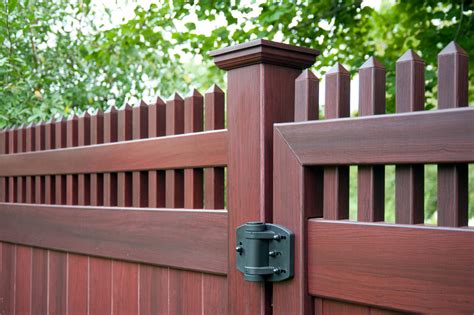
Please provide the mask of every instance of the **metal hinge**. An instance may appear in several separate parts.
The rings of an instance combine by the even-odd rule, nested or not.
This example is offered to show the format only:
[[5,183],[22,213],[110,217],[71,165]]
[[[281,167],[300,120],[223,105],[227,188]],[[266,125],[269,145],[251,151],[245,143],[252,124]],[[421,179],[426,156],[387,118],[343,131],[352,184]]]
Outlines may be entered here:
[[260,222],[249,222],[237,228],[237,234],[236,247],[237,257],[236,261],[237,269],[244,273],[245,280],[254,282],[267,281],[273,282],[286,280],[292,277],[294,272],[294,234],[289,230],[282,226]]

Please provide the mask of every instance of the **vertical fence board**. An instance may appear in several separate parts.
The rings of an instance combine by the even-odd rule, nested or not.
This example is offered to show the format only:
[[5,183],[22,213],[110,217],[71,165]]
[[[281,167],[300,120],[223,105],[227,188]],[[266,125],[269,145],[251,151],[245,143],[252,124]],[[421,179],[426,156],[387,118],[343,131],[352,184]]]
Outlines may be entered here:
[[[34,203],[35,197],[35,182],[34,177],[30,176],[26,176],[25,181],[27,182],[25,183],[26,189],[25,196],[26,198],[25,202],[30,203]],[[35,139],[36,141],[35,132],[36,130],[32,123],[27,127],[26,132],[26,152],[30,152],[35,151]]]
[[12,244],[6,243],[0,243],[1,251],[0,261],[1,265],[0,274],[0,314],[15,314],[15,292],[14,288],[15,280],[15,256],[16,246]]
[[206,315],[221,314],[227,314],[227,278],[222,276],[213,275],[207,274],[202,274],[202,292],[203,296],[202,301],[203,311],[202,309],[202,314]]
[[[464,226],[468,224],[468,164],[448,164],[446,165],[438,165],[438,225],[451,227]],[[459,107],[464,107],[468,105],[468,56],[466,52],[454,42],[452,42],[442,50],[438,56],[438,108],[441,109]]]
[[[349,218],[349,166],[324,167],[324,207],[324,218],[333,220]],[[326,74],[325,115],[327,119],[341,118],[350,116],[350,77],[349,73],[342,65],[338,63]]]
[[[79,117],[77,123],[78,127],[77,144],[79,146],[83,146],[90,145],[90,132],[91,118],[90,113],[86,112]],[[83,205],[90,205],[90,174],[78,174],[77,177],[78,203],[76,204]]]
[[140,285],[139,289],[140,303],[140,307],[139,314],[169,314],[168,305],[169,296],[168,295],[168,280],[169,272],[168,268],[157,267],[146,265],[140,265]]
[[[148,206],[152,208],[161,207],[165,207],[165,171],[153,170],[148,172]],[[158,97],[155,103],[149,106],[148,125],[148,133],[149,137],[158,137],[166,135],[166,105],[162,99]]]
[[[69,193],[67,190],[67,186],[70,185],[69,182],[68,176],[62,175],[55,175],[55,184],[54,189],[55,195],[55,199],[53,203],[60,204],[66,204]],[[67,146],[67,142],[68,122],[66,116],[56,122],[55,135],[55,149],[61,148],[65,148]]]
[[[166,175],[166,208],[184,208],[184,181],[183,170],[166,170],[165,177]],[[171,135],[182,134],[184,131],[184,101],[178,93],[175,93],[171,99],[166,102],[166,134]]]
[[[148,171],[134,171],[132,174],[132,191],[132,207],[148,207]],[[132,139],[142,139],[148,137],[148,105],[142,100],[139,105],[133,108],[132,113],[133,126],[132,131]]]
[[[119,172],[117,175],[117,205],[121,207],[130,207],[132,204],[132,177],[130,172]],[[124,141],[132,139],[132,107],[127,103],[118,113],[118,132],[117,130],[118,141]]]
[[40,314],[47,314],[48,304],[48,294],[50,287],[48,284],[49,253],[47,250],[35,248],[34,247],[32,255],[32,286],[31,309]]
[[[45,142],[46,138],[45,131],[45,123],[39,123],[35,125],[35,151],[41,151],[45,149]],[[35,200],[34,202],[38,204],[45,203],[45,176],[35,176]]]
[[[8,152],[9,154],[13,154],[17,152],[17,131],[15,128],[11,128],[8,133],[9,137],[9,143]],[[17,197],[16,190],[17,186],[16,185],[16,177],[12,176],[10,176],[8,186],[9,186],[8,191],[9,192],[8,199],[9,202],[17,202],[16,197]]]
[[138,314],[139,309],[138,300],[138,264],[118,261],[113,261],[113,289],[113,302],[112,309],[114,315],[129,315]]
[[[114,142],[118,141],[118,110],[114,107],[110,107],[104,115],[104,143]],[[104,173],[104,188],[103,192],[104,198],[104,206],[116,206],[118,201],[117,190],[118,186],[117,173]]]
[[[68,205],[78,205],[78,175],[74,174],[75,175],[66,175],[66,197],[65,203]],[[74,147],[78,145],[78,118],[75,114],[66,121],[66,147]]]
[[[375,166],[358,166],[358,221],[368,221],[372,222],[379,221],[384,221],[384,199],[385,193],[384,189],[385,169],[385,165],[379,165]],[[370,57],[359,69],[359,116],[377,115],[385,113],[385,67],[373,57]]]
[[67,273],[68,259],[67,253],[49,250],[48,271],[48,306],[49,314],[66,314],[67,308],[67,297],[68,293],[67,282]]
[[[55,121],[52,119],[45,124],[45,150],[47,150],[55,148],[55,132],[56,126]],[[46,204],[50,204],[54,203],[53,189],[55,177],[51,175],[46,175],[44,181],[44,201]]]
[[[184,207],[190,209],[198,209],[203,208],[203,170],[199,168],[184,169]],[[194,89],[191,95],[185,98],[184,107],[184,132],[189,133],[198,132],[203,130],[203,96],[198,91]]]
[[[224,209],[224,187],[225,189],[224,180],[224,168],[215,167],[217,168],[208,168],[204,169],[204,208],[209,209]],[[212,130],[223,129],[225,124],[225,94],[217,85],[213,85],[205,94],[205,130]]]
[[[424,165],[396,165],[396,223],[403,224],[418,224],[424,222]],[[419,111],[424,109],[424,62],[415,52],[409,50],[397,60],[396,67],[396,109],[397,113],[406,112]],[[421,135],[410,135],[410,137],[416,137]]]
[[[25,202],[26,185],[25,178],[21,176],[17,176],[19,177],[16,177],[16,202],[23,203]],[[21,125],[17,130],[17,153],[21,153],[26,151],[26,130],[24,125]]]
[[169,276],[169,314],[185,314],[202,313],[202,274],[200,273],[182,270],[170,269]]
[[29,314],[31,311],[31,279],[32,265],[32,248],[24,246],[17,245],[16,252],[16,270],[15,274],[16,276],[14,281],[15,285],[15,310],[16,314]]
[[[103,111],[99,109],[91,118],[90,129],[90,135],[91,139],[90,144],[94,145],[103,143],[104,137],[104,115]],[[103,193],[103,187],[104,175],[101,173],[90,174],[90,201],[91,205],[102,206],[104,198]]]
[[[0,202],[6,202],[8,193],[7,188],[7,178],[5,177],[0,177]],[[1,154],[5,154],[7,153],[6,149],[8,144],[8,137],[7,132],[6,130],[2,130],[1,132],[0,130],[0,156]]]

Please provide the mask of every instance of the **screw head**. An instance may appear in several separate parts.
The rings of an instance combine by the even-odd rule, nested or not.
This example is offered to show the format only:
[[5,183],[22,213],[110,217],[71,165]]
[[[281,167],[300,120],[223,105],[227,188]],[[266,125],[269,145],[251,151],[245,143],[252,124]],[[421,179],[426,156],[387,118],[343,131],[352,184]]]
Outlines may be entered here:
[[236,247],[236,252],[240,254],[242,254],[243,250],[243,247],[239,245],[239,246]]

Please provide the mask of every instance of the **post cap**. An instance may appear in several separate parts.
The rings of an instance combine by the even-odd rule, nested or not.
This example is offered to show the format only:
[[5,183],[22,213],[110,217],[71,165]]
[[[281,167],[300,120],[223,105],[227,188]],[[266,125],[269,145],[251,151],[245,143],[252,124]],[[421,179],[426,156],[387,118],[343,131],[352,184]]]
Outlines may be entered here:
[[285,44],[262,39],[258,39],[249,42],[237,45],[216,50],[210,52],[210,56],[214,57],[215,64],[221,69],[228,70],[261,63],[266,64],[271,64],[293,68],[301,69],[305,69],[314,64],[316,58],[320,53],[318,50]]

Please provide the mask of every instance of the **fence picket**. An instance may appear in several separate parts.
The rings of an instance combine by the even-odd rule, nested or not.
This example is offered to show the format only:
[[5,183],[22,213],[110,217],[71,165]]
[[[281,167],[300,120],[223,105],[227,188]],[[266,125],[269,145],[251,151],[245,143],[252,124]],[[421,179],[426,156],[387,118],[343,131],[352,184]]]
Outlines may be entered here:
[[[117,175],[117,205],[120,207],[130,207],[132,204],[132,177],[131,172],[119,172]],[[118,113],[118,129],[117,133],[118,141],[126,141],[132,139],[132,107],[127,103]]]
[[[45,148],[45,142],[46,138],[45,131],[45,124],[43,122],[35,124],[35,151],[43,151]],[[45,176],[35,176],[35,198],[34,203],[38,204],[45,203]]]
[[[77,123],[78,134],[77,146],[81,146],[90,145],[91,123],[91,116],[87,111],[78,118]],[[90,205],[90,174],[77,174],[77,180],[78,188],[77,186],[78,194],[78,198],[77,205]]]
[[[375,166],[358,166],[358,221],[367,221],[371,222],[380,221],[384,221],[384,197],[385,193],[384,189],[385,169],[385,165],[379,165]],[[385,113],[385,69],[381,63],[372,56],[359,68],[359,115],[362,116],[376,115]]]
[[[55,184],[53,187],[55,195],[55,198],[53,203],[58,204],[67,204],[66,195],[69,195],[70,191],[68,191],[68,185],[70,190],[72,183],[69,183],[70,179],[68,179],[68,176],[60,175],[55,175]],[[67,146],[67,117],[62,117],[56,121],[55,126],[55,149],[64,148]]]
[[[190,209],[198,209],[203,208],[203,170],[199,168],[184,169],[184,207]],[[184,132],[187,133],[198,132],[203,130],[203,96],[195,89],[190,93],[192,94],[185,98],[184,105]]]
[[[45,124],[45,150],[55,149],[55,133],[56,125],[55,121],[52,119]],[[55,187],[55,176],[51,175],[45,175],[45,183],[44,194],[45,192],[44,201],[47,204],[54,204],[55,196],[54,192],[53,187]]]
[[[7,200],[7,178],[5,177],[0,177],[0,202],[6,202]],[[8,139],[6,130],[5,129],[0,131],[0,155],[5,154],[6,154],[6,148]]]
[[[217,168],[204,168],[204,208],[209,209],[224,209],[224,179],[225,175],[224,168],[215,167]],[[215,84],[205,92],[205,130],[212,130],[223,129],[225,124],[225,93]]]
[[[118,112],[116,108],[112,106],[105,112],[104,117],[104,143],[109,143],[118,141]],[[118,188],[118,179],[117,181],[118,173],[104,173],[104,206],[117,206],[118,196],[117,190]]]
[[[183,170],[166,170],[165,177],[166,175],[166,208],[184,208],[184,181]],[[182,134],[184,131],[184,102],[181,96],[176,92],[166,103],[166,135],[173,135]]]
[[[152,170],[148,172],[148,206],[152,208],[161,207],[165,207],[165,171],[159,170]],[[148,133],[149,137],[160,137],[166,135],[166,103],[158,96],[154,104],[149,105],[148,126]]]
[[[133,207],[148,207],[148,171],[136,171],[132,173],[132,179],[133,183],[132,187],[133,191],[132,202]],[[133,122],[132,139],[139,139],[148,138],[148,105],[142,100],[139,105],[133,108],[132,113],[133,118]]]
[[[466,226],[468,222],[468,164],[445,164],[443,165],[438,165],[438,225],[451,227]],[[468,106],[468,55],[457,43],[451,42],[438,54],[438,108],[442,109]]]
[[[349,218],[349,166],[329,166],[324,168],[324,186],[323,184],[324,194],[323,203],[324,218],[327,219],[337,220]],[[325,76],[326,80],[325,111],[325,118],[329,119],[347,117],[350,115],[350,77],[349,73],[341,64],[337,63]]]
[[[22,203],[25,202],[26,185],[25,178],[26,177],[21,176],[17,176],[16,179],[16,194],[17,194],[16,198],[16,202]],[[17,128],[17,153],[21,153],[26,151],[26,131],[25,126],[23,123],[21,126]]]
[[[90,129],[90,144],[93,145],[103,143],[104,139],[104,114],[102,110],[98,109],[96,113],[91,116]],[[104,203],[104,197],[102,193],[103,192],[104,174],[100,173],[94,173],[90,175],[90,205],[102,206]]]
[[[89,282],[88,309],[90,314],[101,314],[110,313],[111,299],[110,301],[111,283],[111,268],[112,262],[108,259],[93,257],[89,257]],[[99,173],[90,174],[90,204],[93,206],[100,206],[104,204],[104,197],[102,192],[104,191],[104,174]],[[92,145],[99,144],[104,142],[104,112],[99,108],[96,113],[91,116],[90,131],[90,144]]]
[[[35,151],[35,142],[36,138],[35,134],[36,130],[33,124],[32,123],[27,126],[26,133],[26,152],[31,152]],[[26,176],[25,178],[26,182],[25,184],[26,188],[26,194],[25,196],[26,198],[25,202],[30,203],[34,203],[35,197],[35,184],[34,177],[30,176]]]
[[[8,134],[9,138],[9,142],[8,152],[9,154],[13,154],[17,152],[17,133],[18,133],[15,127],[13,127],[9,130]],[[17,202],[16,198],[17,196],[16,192],[17,188],[16,181],[16,177],[12,176],[10,176],[8,180],[8,187],[9,185],[8,192],[9,192],[8,199],[9,202]]]
[[[396,223],[403,224],[418,224],[424,222],[424,164],[416,165],[396,165]],[[397,60],[396,67],[396,109],[397,113],[419,111],[424,109],[424,62],[413,50],[408,50]],[[416,137],[420,135],[410,135]]]

